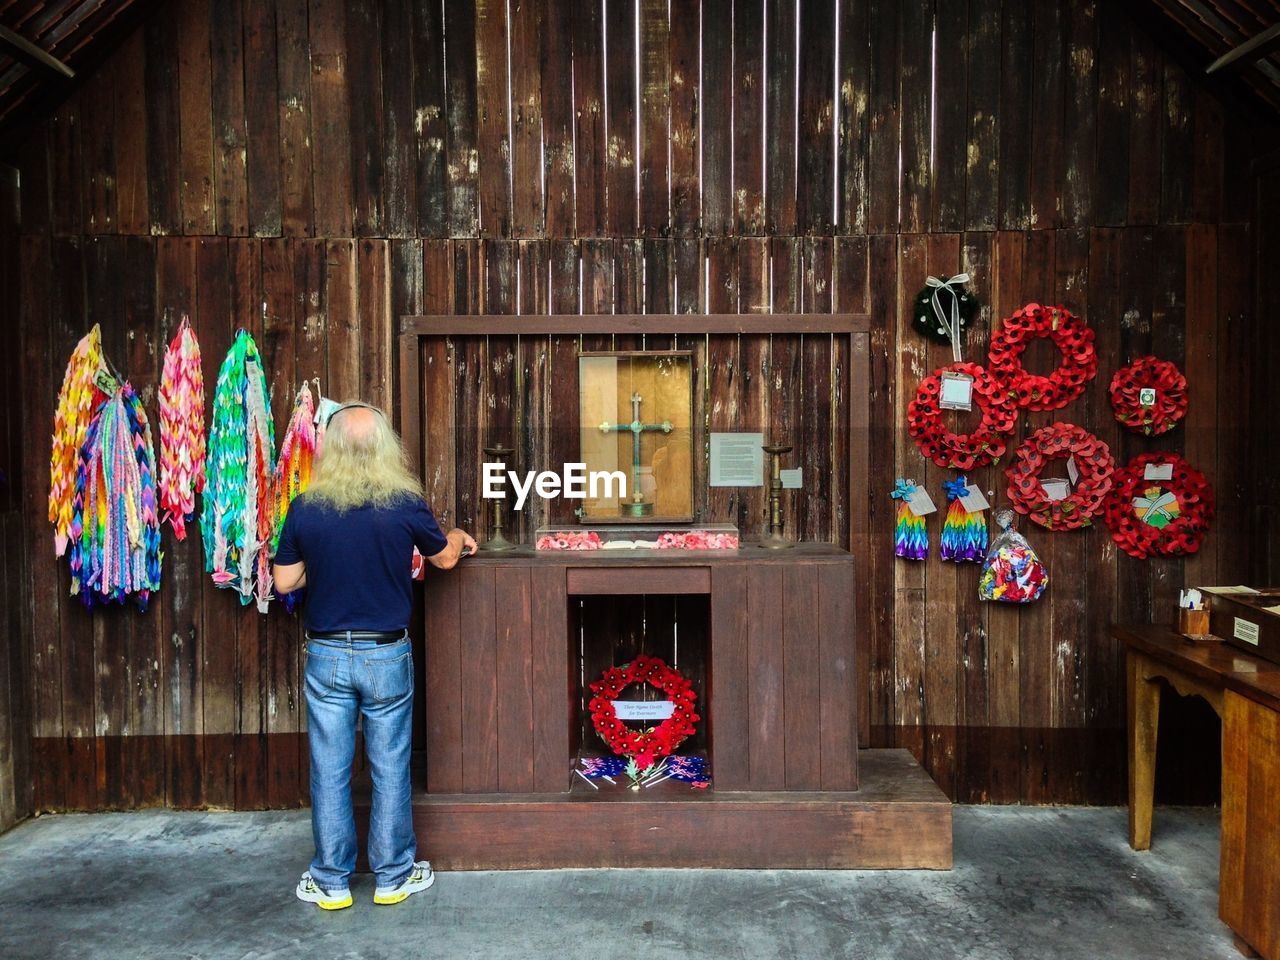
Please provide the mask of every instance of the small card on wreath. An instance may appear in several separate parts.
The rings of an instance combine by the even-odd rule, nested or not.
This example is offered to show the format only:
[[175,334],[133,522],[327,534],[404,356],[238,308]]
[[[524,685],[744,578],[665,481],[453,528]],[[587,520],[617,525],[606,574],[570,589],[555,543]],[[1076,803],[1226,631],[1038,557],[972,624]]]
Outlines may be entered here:
[[980,488],[972,484],[966,485],[966,492],[964,496],[960,498],[960,502],[968,512],[975,513],[989,509],[990,505]]
[[1146,388],[1141,388],[1139,392],[1139,402],[1142,407],[1151,407],[1155,406],[1157,399],[1157,393],[1155,388],[1148,387]]
[[968,411],[972,409],[972,397],[974,382],[974,378],[964,373],[952,371],[943,371],[940,376],[940,390],[938,402],[939,407],[944,409]]
[[1147,463],[1144,468],[1143,480],[1171,480],[1173,477],[1173,463]]
[[1059,502],[1067,499],[1071,494],[1071,486],[1068,480],[1059,478],[1053,479],[1042,479],[1041,484],[1043,488],[1045,499],[1050,502]]
[[937,511],[936,506],[923,486],[917,486],[913,492],[907,497],[906,501],[912,513],[916,516],[925,516]]

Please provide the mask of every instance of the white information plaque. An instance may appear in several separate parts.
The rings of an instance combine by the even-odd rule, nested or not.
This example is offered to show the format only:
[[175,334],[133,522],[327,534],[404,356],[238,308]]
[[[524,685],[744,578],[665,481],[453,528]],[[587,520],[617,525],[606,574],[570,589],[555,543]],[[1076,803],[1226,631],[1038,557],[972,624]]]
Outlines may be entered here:
[[709,485],[713,487],[762,487],[764,482],[763,433],[712,433],[710,435],[710,468]]

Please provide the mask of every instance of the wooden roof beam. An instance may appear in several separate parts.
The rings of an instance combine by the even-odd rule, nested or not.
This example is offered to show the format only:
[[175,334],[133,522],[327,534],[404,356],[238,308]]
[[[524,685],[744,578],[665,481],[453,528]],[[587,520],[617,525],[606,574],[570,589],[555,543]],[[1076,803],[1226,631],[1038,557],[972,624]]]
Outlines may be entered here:
[[69,79],[75,76],[74,71],[64,63],[9,28],[0,25],[0,46],[6,47],[15,58],[31,67],[50,71]]
[[1280,24],[1276,24],[1254,37],[1238,45],[1217,59],[1205,70],[1209,74],[1234,64],[1245,65],[1253,63],[1267,56],[1280,47]]

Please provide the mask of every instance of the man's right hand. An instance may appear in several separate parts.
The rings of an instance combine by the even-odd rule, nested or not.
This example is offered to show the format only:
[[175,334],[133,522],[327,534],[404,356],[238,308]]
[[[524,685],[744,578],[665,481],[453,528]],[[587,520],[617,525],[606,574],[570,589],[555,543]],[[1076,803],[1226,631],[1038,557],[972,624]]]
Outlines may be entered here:
[[452,569],[457,563],[461,557],[475,552],[477,548],[476,542],[470,534],[458,528],[454,528],[445,535],[449,545],[437,554],[428,558],[429,562],[438,569],[447,570]]

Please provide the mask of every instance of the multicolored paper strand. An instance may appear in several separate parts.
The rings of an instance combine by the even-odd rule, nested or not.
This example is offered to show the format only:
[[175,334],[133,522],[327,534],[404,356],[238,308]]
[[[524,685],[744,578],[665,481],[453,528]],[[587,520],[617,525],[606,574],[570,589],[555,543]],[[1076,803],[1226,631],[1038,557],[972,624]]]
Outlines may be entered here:
[[97,602],[124,602],[129,595],[134,595],[140,609],[146,610],[151,594],[159,588],[161,566],[160,539],[155,480],[155,458],[150,429],[143,405],[127,381],[100,405],[89,425],[78,458],[70,528],[71,594],[79,594],[87,607]]
[[[309,486],[318,446],[319,433],[315,422],[316,408],[309,385],[304,383],[296,396],[289,423],[282,441],[272,486],[272,533],[269,552],[274,557],[290,504],[301,493]],[[293,612],[298,594],[294,592],[279,596],[288,611]]]
[[217,381],[206,456],[206,482],[201,519],[206,568],[218,587],[236,589],[243,605],[256,598],[259,612],[266,612],[271,593],[270,552],[273,518],[274,429],[270,414],[267,384],[257,347],[250,333],[241,329],[221,366]]
[[927,558],[928,550],[928,541],[925,518],[914,513],[907,502],[917,488],[914,482],[898,478],[891,497],[900,501],[898,506],[895,533],[895,552],[896,556],[912,560],[923,560]]
[[945,561],[980,563],[984,559],[988,544],[988,529],[983,511],[970,512],[961,500],[968,492],[967,477],[962,476],[956,479],[946,481],[943,485],[945,493],[950,504],[940,538],[940,557]]
[[166,349],[159,388],[160,467],[159,500],[163,520],[169,520],[178,541],[186,538],[186,524],[195,518],[195,495],[204,489],[205,441],[205,417],[204,388],[199,345],[188,319],[184,316],[177,331]]
[[56,556],[62,556],[66,552],[71,524],[79,454],[85,441],[90,422],[107,395],[95,383],[103,365],[100,327],[96,325],[78,342],[67,365],[57,402],[50,465],[50,489],[48,501],[48,519],[54,526]]

